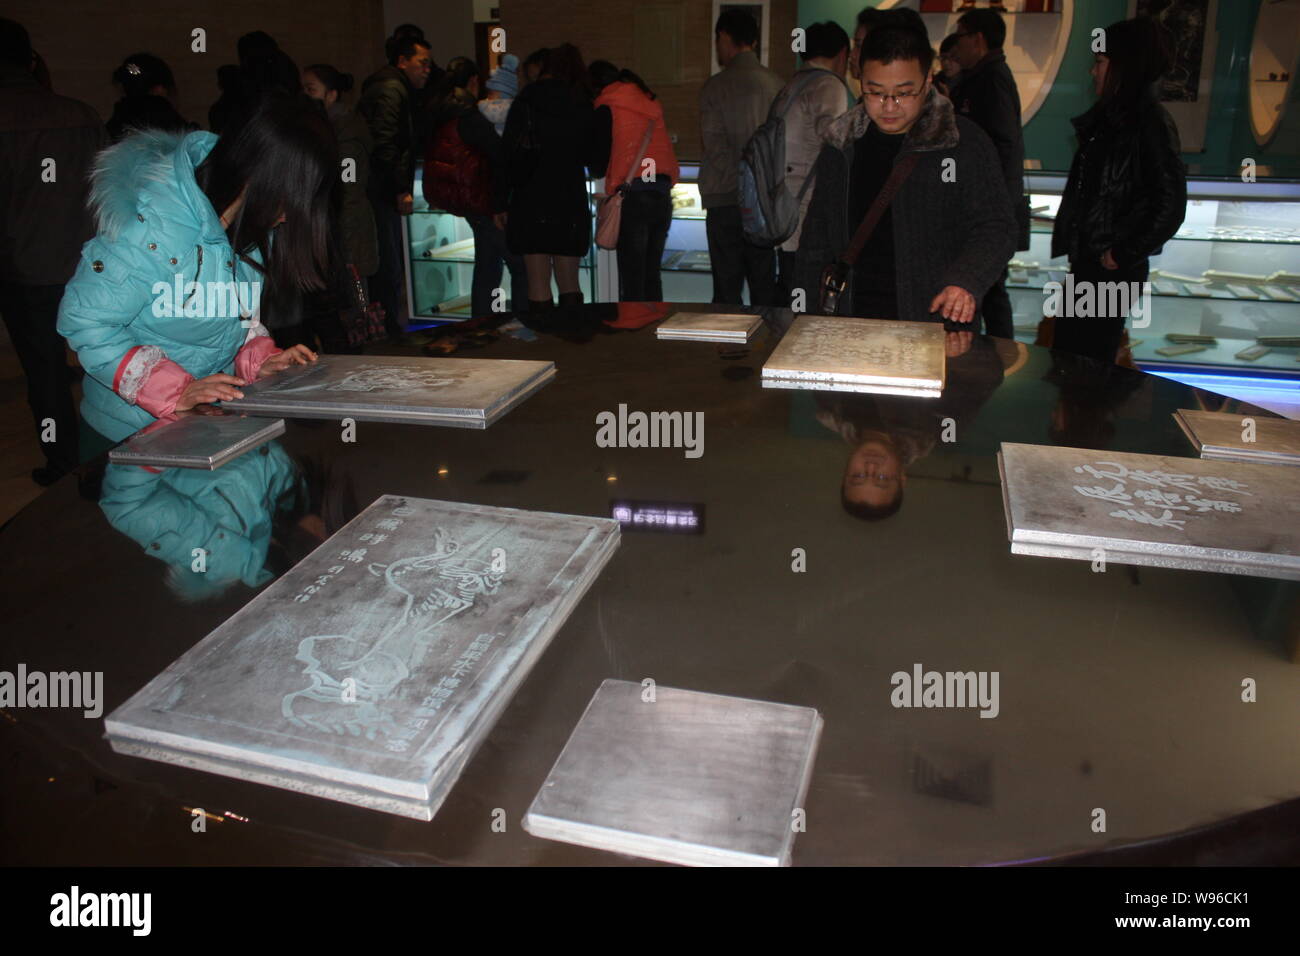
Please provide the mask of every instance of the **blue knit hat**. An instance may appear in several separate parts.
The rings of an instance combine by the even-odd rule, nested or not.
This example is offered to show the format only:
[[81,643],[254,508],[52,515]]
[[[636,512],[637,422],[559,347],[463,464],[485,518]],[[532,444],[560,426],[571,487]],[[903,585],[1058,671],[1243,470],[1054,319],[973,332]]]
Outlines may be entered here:
[[507,53],[502,56],[499,66],[492,73],[486,84],[486,90],[495,90],[510,98],[516,97],[518,90],[518,82],[517,75],[519,60],[517,56]]

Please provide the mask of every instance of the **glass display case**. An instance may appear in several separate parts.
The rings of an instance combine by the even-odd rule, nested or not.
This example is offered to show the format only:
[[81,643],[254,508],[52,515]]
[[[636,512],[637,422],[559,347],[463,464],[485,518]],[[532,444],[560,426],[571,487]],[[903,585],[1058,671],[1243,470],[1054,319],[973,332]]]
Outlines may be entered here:
[[[1129,328],[1133,359],[1144,367],[1212,368],[1216,371],[1300,378],[1300,183],[1189,179],[1186,220],[1175,236],[1151,262],[1151,306],[1149,318],[1130,317]],[[1057,175],[1026,175],[1033,213],[1030,250],[1016,253],[1010,264],[1009,280],[1018,336],[1032,337],[1043,314],[1046,282],[1063,281],[1068,262],[1050,256],[1051,233],[1066,177]],[[1205,340],[1187,342],[1188,335]]]
[[705,216],[698,187],[699,164],[680,164],[680,181],[673,186],[671,195],[673,208],[672,219],[661,267],[664,299],[671,302],[707,302],[712,300],[713,285],[706,233]]
[[[407,253],[405,274],[412,318],[459,321],[472,317],[470,297],[474,258],[474,242],[471,229],[464,218],[430,207],[423,196],[422,170],[417,167],[412,215],[403,219]],[[580,287],[587,302],[600,301],[597,291],[597,255],[593,241],[592,249],[582,261],[580,269]],[[588,195],[595,195],[597,181],[588,181]],[[508,272],[502,279],[509,294]],[[553,286],[553,295],[559,295]]]

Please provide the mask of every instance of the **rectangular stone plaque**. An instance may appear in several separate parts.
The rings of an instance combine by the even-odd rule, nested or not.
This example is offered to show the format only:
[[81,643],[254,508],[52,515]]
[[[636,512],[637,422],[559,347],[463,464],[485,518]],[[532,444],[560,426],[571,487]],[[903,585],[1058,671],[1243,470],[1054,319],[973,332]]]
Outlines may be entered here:
[[284,433],[284,420],[249,416],[213,408],[210,413],[180,412],[146,427],[109,452],[109,460],[115,464],[166,467],[180,467],[212,470]]
[[685,865],[777,866],[790,864],[797,814],[802,813],[823,722],[815,709],[663,687],[646,688],[640,683],[606,679],[598,689],[524,818],[523,827],[534,836]]
[[1144,455],[1082,449],[1003,443],[998,457],[1012,553],[1156,566],[1300,580],[1300,471],[1263,465]]
[[[1174,419],[1203,459],[1226,460],[1275,464],[1300,465],[1300,422],[1279,418],[1181,409],[1174,413]],[[1246,441],[1247,436],[1253,437],[1254,441]]]
[[762,371],[762,386],[909,395],[938,396],[942,391],[945,373],[944,330],[942,324],[808,315],[799,315],[769,357]]
[[430,820],[472,755],[531,668],[619,544],[619,523],[611,519],[552,514],[385,495],[107,717],[106,730],[114,750],[424,820]]
[[554,377],[554,362],[545,361],[340,355],[321,355],[316,363],[296,366],[242,388],[245,398],[221,403],[226,408],[279,416],[395,422],[477,428],[487,427]]
[[727,342],[747,342],[751,336],[762,324],[762,318],[756,315],[678,312],[661,323],[656,330],[657,338]]

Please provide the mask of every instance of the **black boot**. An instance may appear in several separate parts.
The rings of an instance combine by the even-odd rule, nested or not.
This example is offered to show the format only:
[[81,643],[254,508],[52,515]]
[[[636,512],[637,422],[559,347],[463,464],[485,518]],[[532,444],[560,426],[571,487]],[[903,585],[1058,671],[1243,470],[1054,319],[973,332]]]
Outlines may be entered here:
[[563,309],[575,306],[580,306],[584,304],[584,294],[580,291],[575,292],[559,294],[559,307]]

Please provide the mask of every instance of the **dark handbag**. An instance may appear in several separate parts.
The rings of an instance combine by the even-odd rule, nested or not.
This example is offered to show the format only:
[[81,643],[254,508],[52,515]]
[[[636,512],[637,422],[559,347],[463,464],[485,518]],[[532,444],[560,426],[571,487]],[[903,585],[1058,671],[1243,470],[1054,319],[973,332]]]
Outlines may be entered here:
[[370,302],[356,267],[350,263],[348,267],[352,275],[354,295],[353,301],[340,311],[340,316],[348,346],[355,348],[386,337],[385,314],[384,307],[378,302]]
[[853,267],[879,221],[898,190],[917,164],[919,157],[915,152],[905,154],[893,167],[889,176],[859,225],[848,248],[841,257],[824,268],[821,279],[820,298],[821,314],[832,315],[837,314],[841,296],[845,292]]

